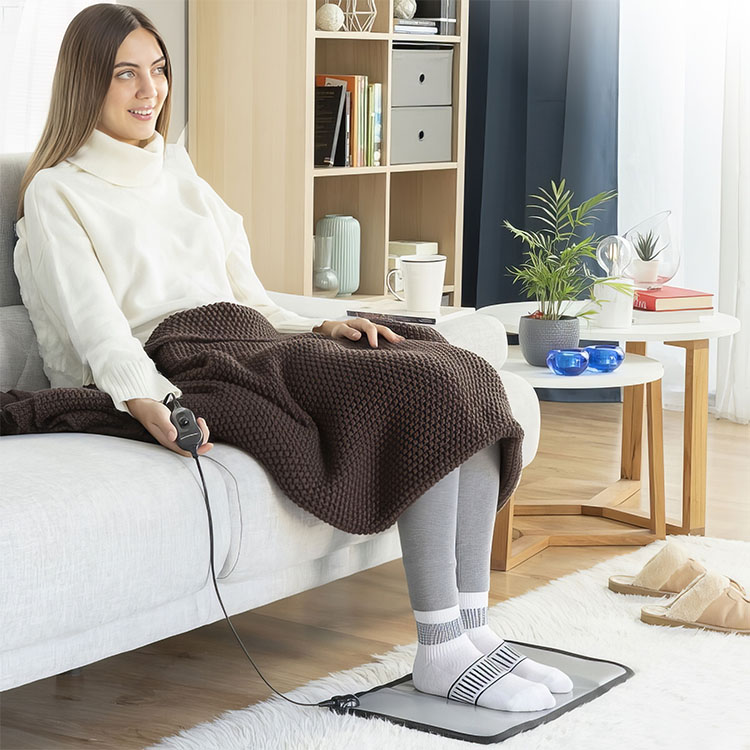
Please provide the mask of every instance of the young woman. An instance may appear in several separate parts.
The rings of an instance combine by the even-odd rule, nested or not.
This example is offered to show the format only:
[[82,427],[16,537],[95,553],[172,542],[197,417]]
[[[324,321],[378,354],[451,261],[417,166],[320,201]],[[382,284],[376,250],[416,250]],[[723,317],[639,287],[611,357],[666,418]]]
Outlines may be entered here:
[[[117,409],[129,412],[162,445],[181,454],[163,397],[182,393],[159,372],[142,347],[158,324],[173,313],[220,301],[246,305],[263,314],[278,332],[316,332],[332,338],[366,339],[376,349],[379,337],[396,344],[404,339],[389,328],[359,318],[341,322],[302,317],[273,304],[254,272],[242,221],[196,173],[184,149],[165,145],[170,113],[171,66],[166,46],[151,22],[139,10],[123,5],[99,4],[81,11],[71,23],[61,44],[47,125],[23,179],[19,200],[15,269],[38,339],[46,371],[53,387],[93,384],[110,395]],[[568,692],[573,685],[564,673],[520,656],[487,626],[490,548],[499,490],[499,450],[492,444],[455,469],[407,508],[398,521],[409,593],[417,624],[418,648],[413,671],[417,689],[499,710],[536,711],[554,706],[553,692]],[[209,426],[199,417],[204,436],[200,454],[210,451]]]

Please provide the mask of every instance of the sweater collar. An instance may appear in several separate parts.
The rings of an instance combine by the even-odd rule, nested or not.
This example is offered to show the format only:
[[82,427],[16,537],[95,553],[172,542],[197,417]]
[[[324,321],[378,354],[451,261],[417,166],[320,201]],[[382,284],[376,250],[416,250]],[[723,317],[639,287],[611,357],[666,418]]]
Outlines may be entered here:
[[144,147],[135,146],[118,140],[94,128],[91,135],[81,148],[66,160],[85,171],[116,185],[131,187],[141,187],[153,184],[161,173],[164,156],[164,145],[163,138],[159,132],[155,131],[153,139]]

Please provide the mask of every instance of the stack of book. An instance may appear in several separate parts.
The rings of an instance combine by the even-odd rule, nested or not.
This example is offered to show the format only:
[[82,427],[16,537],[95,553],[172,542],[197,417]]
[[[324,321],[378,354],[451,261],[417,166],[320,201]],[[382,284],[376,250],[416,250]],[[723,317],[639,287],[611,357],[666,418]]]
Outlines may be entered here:
[[382,83],[368,83],[368,77],[361,75],[317,74],[316,78],[315,115],[315,166],[365,167],[363,166],[381,166],[382,116]]
[[713,314],[713,295],[709,293],[674,287],[664,286],[660,289],[646,290],[635,290],[633,320],[637,324],[697,323],[701,316]]
[[394,32],[397,33],[430,35],[438,33],[438,21],[425,19],[404,19],[394,18]]

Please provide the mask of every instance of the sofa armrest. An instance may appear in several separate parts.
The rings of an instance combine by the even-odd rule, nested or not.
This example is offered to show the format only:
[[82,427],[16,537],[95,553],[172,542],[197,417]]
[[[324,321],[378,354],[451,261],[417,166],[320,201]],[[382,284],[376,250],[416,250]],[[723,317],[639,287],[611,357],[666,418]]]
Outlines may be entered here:
[[[474,313],[436,322],[435,327],[449,342],[478,354],[488,360],[496,369],[500,369],[507,358],[507,338],[505,328],[497,317],[480,313]],[[325,298],[274,292],[269,292],[269,296],[277,304],[300,315],[313,318],[325,317],[330,320],[341,320],[349,318],[345,311],[353,305],[352,299]]]
[[346,311],[352,304],[352,299],[327,298],[268,291],[269,297],[277,304],[282,307],[305,317],[316,318],[324,317],[330,320],[347,319]]

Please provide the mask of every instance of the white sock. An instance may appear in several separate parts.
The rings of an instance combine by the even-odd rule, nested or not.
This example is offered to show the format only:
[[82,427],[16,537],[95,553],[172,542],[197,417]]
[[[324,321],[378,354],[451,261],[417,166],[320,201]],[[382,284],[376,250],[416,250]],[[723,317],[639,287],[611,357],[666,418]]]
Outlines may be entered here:
[[[557,702],[546,687],[540,683],[525,679],[496,665],[487,664],[482,654],[473,644],[467,635],[462,633],[459,606],[439,610],[414,612],[418,631],[418,646],[413,671],[413,683],[418,690],[443,697],[450,696],[454,699],[497,710],[518,711],[537,711],[552,708]],[[456,681],[471,668],[472,672],[469,676],[471,685],[462,693]]]
[[[476,648],[483,654],[488,654],[506,642],[492,630],[487,623],[488,592],[459,592],[459,604],[464,631]],[[514,674],[531,681],[544,684],[552,693],[566,693],[573,689],[573,684],[569,677],[559,669],[542,664],[527,657],[512,670]]]

